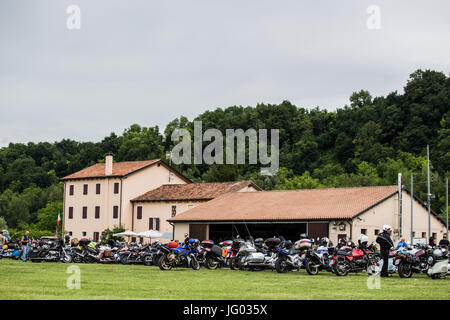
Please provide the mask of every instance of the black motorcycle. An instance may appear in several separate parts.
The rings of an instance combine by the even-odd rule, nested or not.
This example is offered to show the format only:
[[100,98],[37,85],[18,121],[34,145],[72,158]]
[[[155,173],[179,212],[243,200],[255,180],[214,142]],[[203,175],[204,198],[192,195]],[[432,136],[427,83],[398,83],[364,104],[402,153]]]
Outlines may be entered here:
[[45,242],[41,241],[38,243],[34,243],[29,253],[28,257],[32,262],[37,263],[44,261],[49,262],[58,262],[71,263],[73,259],[69,248],[64,246],[61,240],[54,242]]
[[227,265],[227,262],[226,257],[223,256],[223,252],[221,247],[217,245],[215,245],[213,241],[207,240],[206,240],[202,242],[202,249],[203,247],[202,255],[205,267],[209,269],[214,270],[220,267],[223,267]]

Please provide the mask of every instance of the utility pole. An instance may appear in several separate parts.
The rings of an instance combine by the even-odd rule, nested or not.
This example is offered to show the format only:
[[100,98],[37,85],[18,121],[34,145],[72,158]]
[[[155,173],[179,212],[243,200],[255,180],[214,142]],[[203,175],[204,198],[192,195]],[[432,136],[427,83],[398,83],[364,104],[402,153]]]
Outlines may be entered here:
[[411,246],[413,246],[413,240],[414,236],[413,227],[413,209],[414,201],[413,184],[413,174],[411,174]]
[[448,178],[446,178],[446,227],[447,239],[449,239],[448,236],[448,231],[449,227],[448,222]]
[[399,215],[399,222],[398,220],[399,226],[398,230],[399,232],[399,238],[403,237],[402,236],[402,175],[400,172],[398,175],[398,195]]
[[427,197],[428,217],[428,238],[432,237],[431,236],[431,200],[430,181],[430,174],[429,155],[429,145],[427,145],[427,189]]

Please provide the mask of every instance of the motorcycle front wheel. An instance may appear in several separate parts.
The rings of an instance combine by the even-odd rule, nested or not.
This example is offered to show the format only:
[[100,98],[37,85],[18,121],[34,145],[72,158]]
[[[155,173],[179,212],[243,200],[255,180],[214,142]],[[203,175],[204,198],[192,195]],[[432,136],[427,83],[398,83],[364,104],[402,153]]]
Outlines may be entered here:
[[63,262],[66,263],[71,263],[73,259],[71,255],[64,255],[62,259]]
[[239,258],[233,257],[232,257],[229,262],[229,266],[231,270],[239,270],[238,259]]
[[278,274],[279,273],[287,273],[288,271],[287,263],[286,263],[285,259],[277,259],[275,263],[275,268]]
[[200,269],[200,265],[197,259],[193,258],[191,261],[191,268],[194,270],[198,270]]
[[409,263],[401,262],[398,267],[398,272],[400,277],[403,278],[411,278],[412,276],[412,269],[410,264]]
[[153,262],[152,256],[148,255],[144,257],[144,265],[146,266],[150,266],[154,263]]

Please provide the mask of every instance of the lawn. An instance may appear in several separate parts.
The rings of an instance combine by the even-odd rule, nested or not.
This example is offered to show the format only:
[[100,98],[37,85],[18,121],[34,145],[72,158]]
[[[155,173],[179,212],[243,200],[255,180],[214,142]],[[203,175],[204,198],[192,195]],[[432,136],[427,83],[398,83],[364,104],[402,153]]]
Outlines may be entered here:
[[[225,269],[209,270],[203,268],[198,271],[181,268],[163,272],[157,267],[134,265],[67,264],[59,263],[35,263],[0,259],[0,300],[13,299],[192,299],[196,300],[213,299],[228,299],[232,300],[251,299],[365,299],[450,299],[450,277],[434,281],[423,274],[414,274],[411,279],[402,279],[395,275],[388,278],[382,278],[379,289],[367,289],[367,273],[351,274],[346,277],[338,277],[331,273],[323,272],[317,276],[309,276],[305,270],[283,274],[278,274],[274,271],[250,272]],[[68,289],[66,285],[69,275],[66,271],[69,266],[78,266],[80,270],[81,289]]]

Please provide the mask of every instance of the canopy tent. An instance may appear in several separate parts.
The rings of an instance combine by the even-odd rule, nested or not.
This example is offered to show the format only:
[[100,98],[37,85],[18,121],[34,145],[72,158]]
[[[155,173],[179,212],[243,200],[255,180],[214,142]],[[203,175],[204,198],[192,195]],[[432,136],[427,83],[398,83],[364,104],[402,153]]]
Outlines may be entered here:
[[137,237],[138,235],[137,233],[130,231],[123,231],[125,232],[117,233],[113,234],[113,236],[120,236],[133,237]]
[[162,236],[163,235],[159,232],[154,230],[148,230],[146,231],[145,231],[137,233],[136,234],[137,237],[152,238],[158,238]]

